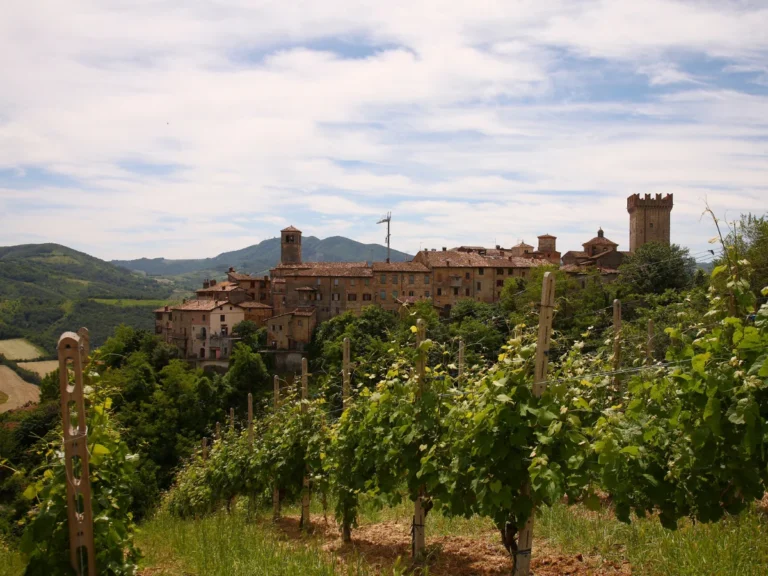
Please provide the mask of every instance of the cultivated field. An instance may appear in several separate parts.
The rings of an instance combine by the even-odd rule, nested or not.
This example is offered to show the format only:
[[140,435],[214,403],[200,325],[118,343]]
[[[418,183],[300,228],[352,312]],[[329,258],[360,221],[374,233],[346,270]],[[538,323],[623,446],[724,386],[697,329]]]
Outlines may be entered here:
[[40,394],[39,387],[26,382],[7,366],[0,365],[0,392],[9,397],[4,403],[0,404],[0,413],[17,408],[29,402],[38,402]]
[[43,351],[25,339],[10,339],[8,340],[0,340],[0,353],[8,359],[16,361],[19,360],[33,360],[41,357],[45,355]]
[[25,362],[18,362],[18,367],[28,370],[37,374],[41,377],[44,377],[54,370],[58,368],[58,360],[47,360],[49,361]]
[[154,299],[111,299],[95,298],[91,301],[101,304],[120,307],[152,306],[158,308],[168,304],[168,300]]

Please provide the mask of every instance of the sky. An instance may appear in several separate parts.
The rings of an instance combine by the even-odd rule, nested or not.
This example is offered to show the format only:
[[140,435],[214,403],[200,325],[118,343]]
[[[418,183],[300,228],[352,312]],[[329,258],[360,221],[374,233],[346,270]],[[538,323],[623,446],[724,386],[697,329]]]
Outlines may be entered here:
[[55,241],[106,259],[148,257],[201,258],[240,248],[274,237],[288,224],[321,238],[340,234],[364,242],[384,243],[385,228],[376,221],[392,212],[392,248],[408,251],[465,244],[510,246],[546,233],[557,235],[559,251],[577,250],[601,228],[621,249],[628,250],[628,194],[674,194],[671,240],[702,256],[716,230],[702,213],[707,204],[724,220],[768,209],[768,1],[569,0],[477,1],[296,1],[0,0],[0,245]]

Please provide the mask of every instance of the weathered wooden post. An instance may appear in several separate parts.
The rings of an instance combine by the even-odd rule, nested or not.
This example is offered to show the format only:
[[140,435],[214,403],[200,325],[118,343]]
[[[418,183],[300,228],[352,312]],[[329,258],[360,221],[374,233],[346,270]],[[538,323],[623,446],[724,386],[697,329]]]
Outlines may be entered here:
[[463,377],[464,369],[464,364],[465,346],[463,340],[459,340],[458,357],[458,380],[461,381]]
[[248,393],[248,433],[249,443],[252,447],[254,438],[253,421],[253,398],[252,393]]
[[85,327],[81,327],[77,333],[80,339],[80,347],[83,369],[87,363],[90,352],[90,341],[89,330]]
[[[301,529],[308,530],[310,526],[310,485],[309,468],[307,464],[306,472],[303,481],[302,500],[301,524]],[[306,415],[308,407],[307,405],[308,397],[308,363],[305,356],[302,360],[301,391],[301,412]]]
[[[622,322],[621,305],[620,300],[615,299],[613,303],[613,329],[614,333],[613,358],[613,368],[615,372],[619,370],[621,365],[621,326]],[[618,393],[620,384],[620,378],[618,374],[614,374],[613,381],[614,388]]]
[[[88,576],[96,576],[96,561],[93,531],[93,521],[89,472],[89,455],[87,445],[87,423],[85,409],[83,385],[83,366],[87,353],[88,342],[72,332],[66,332],[59,338],[58,347],[59,373],[65,466],[67,481],[67,508],[71,566],[79,576],[85,576],[86,564]],[[75,382],[70,386],[68,365],[71,360]],[[73,428],[73,416],[76,420]],[[77,412],[73,415],[72,408]]]
[[653,319],[649,319],[648,324],[648,331],[646,347],[646,364],[650,366],[653,362],[653,350],[654,328],[654,323]]
[[350,343],[349,338],[344,338],[343,343],[343,365],[342,372],[343,380],[342,393],[343,409],[347,409],[350,392]]
[[205,461],[207,460],[208,442],[208,441],[207,437],[203,437],[202,440],[202,460]]
[[[532,391],[536,397],[540,397],[546,388],[546,376],[548,368],[550,341],[554,307],[555,287],[555,279],[551,272],[546,272],[543,281],[538,338],[536,351],[534,380]],[[535,510],[534,506],[524,526],[520,532],[518,540],[518,548],[515,555],[514,576],[529,576],[532,547]],[[524,486],[525,493],[530,494],[530,482]]]
[[[423,557],[425,546],[425,513],[423,505],[423,500],[424,486],[419,487],[419,495],[414,504],[414,513],[412,531],[412,556],[414,560],[419,560]],[[416,341],[417,355],[416,365],[417,387],[416,393],[417,399],[421,399],[424,391],[425,379],[426,355],[420,348],[425,338],[425,325],[423,319],[417,319]]]
[[[276,482],[273,489],[273,520],[276,521],[280,519],[280,499],[279,488]],[[280,387],[279,378],[276,374],[274,377],[274,408],[276,412],[279,408],[280,398]]]
[[220,422],[216,422],[215,435],[214,442],[217,441],[221,439],[221,427]]
[[234,433],[235,429],[235,422],[234,409],[232,406],[230,409],[230,432]]

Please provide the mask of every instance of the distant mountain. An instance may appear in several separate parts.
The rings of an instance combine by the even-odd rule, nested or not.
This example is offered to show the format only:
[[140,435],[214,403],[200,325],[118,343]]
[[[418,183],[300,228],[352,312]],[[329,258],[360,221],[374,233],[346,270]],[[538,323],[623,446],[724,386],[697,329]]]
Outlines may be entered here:
[[[258,275],[265,274],[280,262],[280,238],[273,238],[239,250],[223,253],[213,258],[197,259],[181,259],[177,260],[161,258],[150,259],[144,258],[133,260],[112,260],[113,264],[132,270],[143,272],[149,275],[166,277],[205,271],[223,273],[233,266],[239,271]],[[387,252],[386,247],[378,244],[365,244],[340,236],[334,236],[321,240],[312,236],[302,237],[302,259],[306,261],[328,261],[333,262],[356,261],[385,261]],[[411,255],[392,249],[391,258],[392,262],[409,260]]]
[[[56,244],[38,244],[0,247],[0,339],[12,337],[25,337],[42,346],[52,355],[60,333],[84,326],[90,328],[93,345],[100,345],[119,323],[127,323],[137,327],[151,329],[155,326],[150,309],[171,296],[172,287],[78,251]],[[132,305],[123,307],[124,300],[130,300]]]

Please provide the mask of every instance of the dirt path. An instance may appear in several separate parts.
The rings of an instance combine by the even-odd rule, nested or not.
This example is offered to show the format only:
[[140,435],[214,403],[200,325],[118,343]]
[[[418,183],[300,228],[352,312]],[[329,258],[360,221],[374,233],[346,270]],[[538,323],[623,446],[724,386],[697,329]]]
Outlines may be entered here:
[[38,402],[40,394],[39,387],[29,383],[20,378],[13,370],[6,366],[0,364],[0,390],[8,396],[8,400],[4,403],[0,405],[0,413],[8,411],[22,406],[29,402]]
[[[341,542],[337,528],[332,522],[325,526],[322,521],[316,524],[313,536],[324,550],[339,557],[345,563],[354,566],[358,556],[379,574],[391,573],[391,568],[401,557],[401,566],[409,566],[411,549],[410,526],[404,523],[386,522],[361,526],[353,531],[353,542],[345,545]],[[428,538],[427,561],[430,576],[508,576],[512,571],[512,560],[500,543],[495,543],[496,532],[490,531],[481,537],[443,536]],[[630,565],[614,563],[592,555],[564,555],[540,539],[536,544],[531,565],[532,576],[627,576],[632,574]],[[288,517],[281,518],[277,527],[288,540],[299,540],[306,538],[299,529],[299,517]]]

